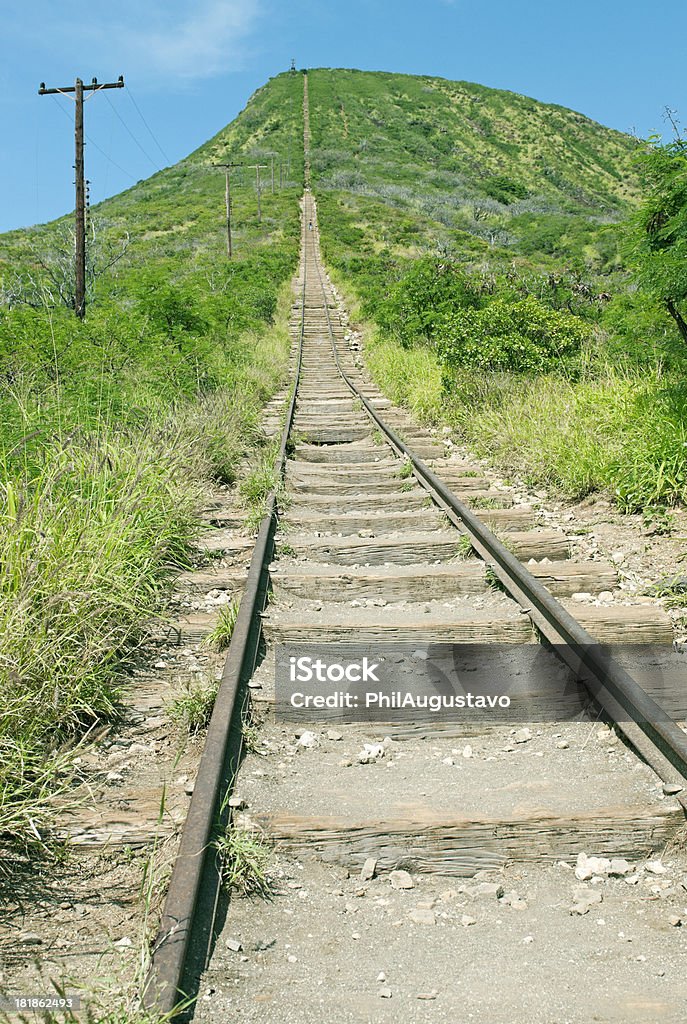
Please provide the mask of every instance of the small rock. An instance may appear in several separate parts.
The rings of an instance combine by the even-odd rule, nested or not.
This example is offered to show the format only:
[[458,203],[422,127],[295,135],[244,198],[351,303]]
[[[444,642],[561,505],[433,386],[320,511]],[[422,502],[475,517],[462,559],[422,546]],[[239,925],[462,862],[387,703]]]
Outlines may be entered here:
[[633,869],[631,865],[624,859],[620,858],[612,858],[610,862],[609,875],[614,876],[619,876],[623,877],[629,875]]
[[461,917],[461,925],[464,927],[468,927],[477,923],[477,919],[471,915],[463,914]]
[[226,946],[230,951],[238,952],[242,950],[242,944],[239,939],[232,938],[226,939]]
[[380,998],[388,999],[392,998],[392,990],[388,987],[384,986],[379,989],[378,994]]
[[668,919],[669,924],[673,927],[681,927],[683,923],[682,918],[678,915],[671,915]]
[[120,939],[114,943],[114,946],[118,948],[127,948],[133,945],[131,938],[125,936]]
[[523,943],[528,944],[530,944],[534,942],[534,940],[533,936],[529,935],[528,935],[523,938]]
[[375,877],[377,862],[375,858],[367,858],[361,870],[360,876],[362,881],[369,881]]
[[195,783],[194,781],[190,781],[184,784],[184,788],[185,794],[189,796],[193,795]]
[[106,774],[106,781],[109,783],[119,783],[125,781],[123,776],[120,772],[112,771]]
[[309,730],[304,730],[301,734],[297,741],[297,746],[309,749],[314,748],[318,746],[318,739],[316,734]]
[[662,788],[662,792],[666,795],[675,795],[681,792],[684,787],[678,784],[674,783],[665,783]]
[[147,754],[154,753],[154,748],[148,745],[136,742],[128,748],[128,754],[132,755],[135,754]]
[[441,763],[448,766],[454,766],[455,763],[453,758],[449,756],[444,758],[443,758]]
[[365,743],[364,748],[358,755],[357,761],[361,764],[366,764],[371,763],[385,756],[386,750],[383,744],[373,744]]
[[329,740],[336,742],[343,740],[343,734],[335,730],[328,730],[326,735]]
[[414,888],[414,882],[412,877],[406,870],[396,870],[391,872],[389,878],[392,888],[398,890]]
[[44,942],[41,936],[33,932],[28,931],[20,933],[19,938],[19,942],[24,945],[40,945]]
[[504,887],[497,883],[485,882],[481,882],[477,887],[475,891],[477,895],[486,895],[493,896],[498,899],[504,895]]
[[462,750],[462,756],[467,759],[471,758],[473,755],[473,749],[471,745],[467,744]]
[[429,992],[425,993],[418,993],[416,997],[418,1000],[429,1001],[436,999],[438,994],[437,990],[434,989]]
[[513,737],[513,741],[517,744],[522,744],[528,742],[532,739],[532,734],[529,728],[525,727],[516,731]]
[[601,903],[603,899],[601,892],[597,890],[592,890],[577,888],[575,895],[575,901],[569,910],[570,914],[577,914],[582,916],[588,913],[589,909],[593,906]]
[[591,593],[587,592],[577,592],[572,594],[572,600],[579,603],[586,603],[591,602],[593,598]]
[[614,598],[613,592],[607,591],[602,591],[598,596],[600,601],[605,602],[612,602]]
[[656,860],[654,861],[650,861],[645,864],[645,869],[651,873],[657,875],[661,875],[667,872],[666,868],[660,861]]
[[568,749],[569,747],[569,742],[566,740],[559,740],[556,744],[556,748],[561,750]]
[[228,802],[228,806],[233,809],[241,811],[247,809],[248,805],[246,801],[242,797],[238,796],[231,796]]
[[408,915],[411,921],[416,924],[425,925],[436,925],[436,918],[434,912],[430,909],[419,907],[410,911]]
[[607,858],[589,857],[583,852],[578,855],[575,873],[576,878],[581,881],[585,881],[591,879],[594,875],[601,876],[609,874],[611,866],[611,861]]
[[376,981],[379,983],[382,983],[386,981],[386,976],[384,972],[383,971],[378,974]]

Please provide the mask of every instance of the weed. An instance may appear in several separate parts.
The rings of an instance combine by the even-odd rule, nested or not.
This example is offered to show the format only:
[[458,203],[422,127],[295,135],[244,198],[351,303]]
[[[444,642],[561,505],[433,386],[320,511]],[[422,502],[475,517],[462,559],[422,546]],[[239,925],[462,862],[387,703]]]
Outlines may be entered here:
[[668,511],[665,507],[657,506],[645,508],[642,513],[644,526],[649,533],[656,535],[670,535],[675,525],[675,519],[673,514]]
[[663,604],[669,608],[680,608],[687,607],[687,577],[683,575],[676,575],[662,580],[648,589],[647,593],[652,596],[660,597],[664,599]]
[[403,461],[402,465],[399,471],[398,476],[402,479],[406,479],[413,475],[413,464],[411,460],[406,457]]
[[478,496],[480,495],[470,498],[470,506],[476,509],[493,509],[499,507],[499,500],[496,498],[488,496]]
[[463,560],[472,557],[474,550],[468,534],[462,534],[459,539],[456,551],[456,558]]
[[215,839],[214,845],[217,850],[219,869],[223,885],[228,891],[236,891],[245,896],[269,897],[271,890],[271,883],[267,874],[271,857],[271,850],[260,833],[247,828],[234,826],[230,823],[224,832]]
[[220,609],[217,621],[213,629],[209,632],[204,641],[206,645],[215,647],[219,651],[225,650],[229,646],[237,620],[240,604],[240,599],[236,597],[227,605],[223,605]]
[[487,564],[485,567],[485,580],[489,588],[495,591],[502,592],[506,592],[506,588],[503,583],[494,570],[493,566]]
[[215,682],[203,681],[189,683],[183,693],[171,701],[167,709],[168,713],[173,720],[183,725],[190,735],[195,735],[207,728],[214,706],[219,684]]

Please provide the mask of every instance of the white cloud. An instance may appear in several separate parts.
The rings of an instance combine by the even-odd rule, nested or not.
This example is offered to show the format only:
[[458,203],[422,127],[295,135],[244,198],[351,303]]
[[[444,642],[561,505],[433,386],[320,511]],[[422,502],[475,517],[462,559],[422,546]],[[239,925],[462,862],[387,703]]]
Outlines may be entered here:
[[129,25],[115,32],[114,48],[127,50],[153,71],[190,78],[209,77],[241,65],[246,38],[254,28],[260,13],[258,0],[202,0],[198,4],[165,5],[166,14],[160,18],[160,13],[136,27]]
[[262,17],[264,0],[120,0],[116,6],[101,0],[93,0],[88,19],[82,19],[77,0],[64,0],[58,11],[50,0],[37,0],[43,30],[36,39],[35,20],[21,19],[17,30],[36,47],[45,49],[78,66],[113,67],[141,79],[160,79],[171,76],[188,79],[205,78],[243,68],[249,52],[249,39]]

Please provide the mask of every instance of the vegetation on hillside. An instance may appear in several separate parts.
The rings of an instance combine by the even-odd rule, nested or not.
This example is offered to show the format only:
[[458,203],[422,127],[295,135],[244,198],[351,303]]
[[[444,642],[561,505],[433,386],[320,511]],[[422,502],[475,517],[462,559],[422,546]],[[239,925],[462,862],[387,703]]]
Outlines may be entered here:
[[[243,456],[258,458],[264,445],[259,428],[260,409],[287,373],[289,280],[297,262],[298,220],[301,77],[283,76],[257,93],[237,120],[189,158],[92,210],[90,257],[105,271],[90,281],[87,319],[79,323],[71,310],[70,219],[0,236],[0,489],[3,501],[0,516],[0,701],[0,847],[15,856],[41,842],[54,797],[69,780],[71,759],[64,752],[91,726],[116,712],[117,694],[126,677],[124,661],[144,635],[147,620],[159,613],[171,573],[187,563],[203,490],[209,481],[233,482]],[[234,260],[227,260],[224,232],[224,174],[211,165],[228,159],[266,163],[273,152],[286,163],[291,151],[291,176],[274,193],[263,171],[262,221],[258,223],[254,171],[234,172]],[[274,112],[292,106],[293,123],[281,129]]]
[[684,310],[687,296],[684,253],[686,194],[684,143],[646,145],[573,112],[499,90],[429,78],[318,69],[309,75],[313,162],[324,254],[339,283],[359,302],[359,315],[373,325],[366,342],[366,361],[380,384],[396,399],[411,405],[428,420],[452,422],[474,449],[533,482],[547,482],[576,497],[597,489],[611,490],[622,508],[640,511],[686,499],[687,493],[684,424],[687,402]]

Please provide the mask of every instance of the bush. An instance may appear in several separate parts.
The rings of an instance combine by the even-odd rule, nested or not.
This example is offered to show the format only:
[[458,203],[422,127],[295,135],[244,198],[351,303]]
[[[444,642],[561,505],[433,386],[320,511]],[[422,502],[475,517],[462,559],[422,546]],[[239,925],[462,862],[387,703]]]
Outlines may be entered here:
[[382,304],[377,316],[377,321],[384,330],[396,337],[406,346],[412,345],[418,339],[430,342],[434,340],[438,326],[448,314],[477,305],[479,296],[465,274],[450,258],[431,255],[415,259],[391,289],[388,298]]
[[442,319],[438,353],[443,372],[444,386],[450,389],[453,376],[458,368],[468,366],[484,369],[539,373],[565,366],[570,367],[588,333],[588,328],[579,318],[547,308],[531,297],[511,305],[499,299],[484,309],[467,309],[446,316]]

